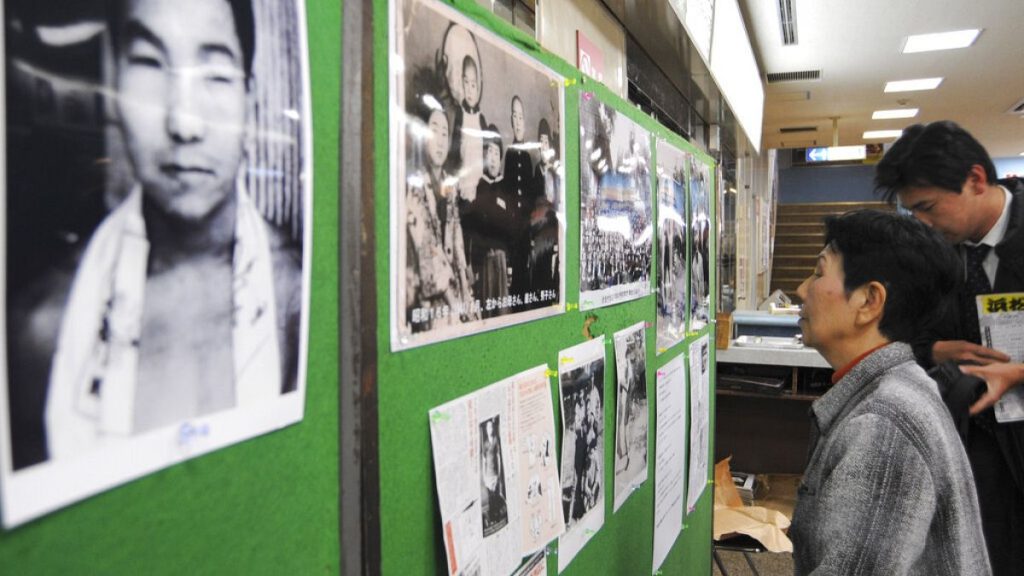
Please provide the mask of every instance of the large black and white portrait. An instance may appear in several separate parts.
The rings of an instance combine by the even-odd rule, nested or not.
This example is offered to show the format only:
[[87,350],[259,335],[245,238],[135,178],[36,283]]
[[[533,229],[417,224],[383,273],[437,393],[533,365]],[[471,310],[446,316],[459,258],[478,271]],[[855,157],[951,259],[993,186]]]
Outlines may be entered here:
[[689,184],[691,246],[690,259],[690,330],[699,330],[707,324],[711,314],[710,289],[710,245],[712,232],[712,225],[710,209],[712,180],[709,165],[695,156],[690,155]]
[[685,336],[689,287],[687,273],[687,233],[686,178],[687,154],[664,141],[659,140],[657,146],[658,234],[657,267],[657,353],[662,353],[683,340]]
[[0,435],[3,523],[9,527],[142,474],[301,420],[303,411],[310,250],[311,156],[304,8],[300,1],[256,0],[6,0],[4,173],[5,351]]
[[564,288],[563,108],[564,79],[507,42],[438,0],[400,0],[392,3],[390,76],[391,86],[391,349],[399,350],[561,313]]
[[618,511],[634,490],[646,481],[648,468],[648,430],[649,426],[646,369],[646,322],[641,322],[613,334],[616,364],[616,412],[614,490],[614,510]]
[[580,94],[580,228],[581,242],[580,265],[580,310],[605,306],[646,296],[650,291],[650,271],[652,248],[651,151],[649,133],[594,94],[585,92]]

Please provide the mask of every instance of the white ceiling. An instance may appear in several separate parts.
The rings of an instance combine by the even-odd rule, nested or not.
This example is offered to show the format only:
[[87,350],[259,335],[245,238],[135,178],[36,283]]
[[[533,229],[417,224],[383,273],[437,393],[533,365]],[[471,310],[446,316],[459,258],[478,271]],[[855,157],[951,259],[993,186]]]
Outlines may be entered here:
[[[1004,113],[1024,97],[1024,0],[794,0],[798,43],[793,46],[782,46],[777,0],[739,0],[762,74],[821,69],[821,80],[766,84],[763,148],[781,148],[833,144],[833,117],[838,117],[838,144],[847,145],[886,141],[862,139],[865,130],[898,129],[914,123],[948,119],[956,121],[977,137],[993,157],[1015,157],[1024,152],[1024,115],[1014,116]],[[971,48],[905,55],[899,52],[907,35],[982,27],[983,31]],[[937,90],[886,94],[882,90],[887,81],[931,77],[946,78]],[[873,110],[904,107],[921,108],[917,117],[911,119],[871,120]],[[780,127],[816,126],[817,132],[781,134]],[[800,97],[809,91],[809,99]]]

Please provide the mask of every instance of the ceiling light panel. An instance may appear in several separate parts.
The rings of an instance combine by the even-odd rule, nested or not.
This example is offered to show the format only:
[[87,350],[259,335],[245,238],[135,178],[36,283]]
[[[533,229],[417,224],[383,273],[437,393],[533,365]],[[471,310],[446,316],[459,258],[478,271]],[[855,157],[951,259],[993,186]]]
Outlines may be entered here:
[[963,48],[972,45],[980,33],[981,29],[968,29],[962,30],[909,36],[902,49],[903,54]]
[[875,130],[873,131],[866,131],[862,134],[864,139],[895,139],[902,135],[902,130]]
[[873,120],[897,119],[912,118],[918,114],[919,110],[918,108],[901,108],[899,109],[878,110],[873,112],[872,117]]
[[944,78],[938,77],[933,78],[926,78],[897,81],[891,81],[886,84],[884,90],[885,93],[915,91],[936,89],[942,82]]

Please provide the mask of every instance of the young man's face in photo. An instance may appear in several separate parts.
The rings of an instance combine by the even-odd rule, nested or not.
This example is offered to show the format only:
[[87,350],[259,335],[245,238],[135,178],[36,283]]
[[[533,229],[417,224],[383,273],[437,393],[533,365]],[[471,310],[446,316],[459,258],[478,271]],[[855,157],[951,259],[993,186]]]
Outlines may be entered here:
[[485,170],[487,175],[491,178],[496,178],[500,173],[501,165],[501,161],[499,149],[497,145],[492,143],[487,145],[485,148]]
[[542,134],[539,136],[541,155],[541,159],[544,163],[550,161],[554,154],[554,153],[550,145],[550,137],[546,134]]
[[479,101],[479,90],[478,73],[475,65],[470,60],[468,65],[464,67],[463,78],[463,93],[466,103],[470,106],[475,106]]
[[233,191],[238,168],[242,161],[246,113],[246,79],[243,56],[231,8],[225,0],[127,0],[120,28],[117,67],[118,110],[127,149],[137,178],[147,197],[168,214],[187,220],[203,219]]
[[449,129],[447,117],[443,111],[438,110],[434,110],[429,117],[428,126],[430,133],[427,139],[427,150],[432,166],[437,167],[441,167],[444,163],[447,157],[450,145],[449,138]]
[[514,137],[516,142],[522,142],[524,138],[525,126],[525,121],[523,107],[521,101],[517,98],[512,101],[511,110],[511,119]]

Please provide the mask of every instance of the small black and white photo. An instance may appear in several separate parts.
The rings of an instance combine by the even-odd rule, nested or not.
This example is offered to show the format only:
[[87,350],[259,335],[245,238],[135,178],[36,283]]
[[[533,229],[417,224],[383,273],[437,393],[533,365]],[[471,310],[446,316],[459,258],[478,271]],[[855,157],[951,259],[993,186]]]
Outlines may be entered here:
[[4,232],[5,279],[4,334],[7,363],[0,402],[3,524],[12,526],[160,468],[299,421],[303,415],[310,251],[311,145],[304,6],[301,0],[89,0],[71,3],[54,0],[8,0],[4,2],[5,33]]
[[559,539],[559,571],[563,570],[604,525],[605,478],[604,390],[605,368],[605,336],[599,336],[559,352],[558,370],[562,425],[561,456],[560,470],[562,511],[565,519],[565,532]]
[[604,436],[603,407],[604,358],[564,373],[561,378],[561,388],[564,424],[562,471],[562,502],[567,528],[571,528],[604,499],[603,488]]
[[661,354],[685,339],[689,288],[687,272],[687,241],[686,168],[689,155],[665,141],[659,140],[657,144],[658,228],[657,271],[657,353]]
[[646,481],[648,469],[648,411],[646,365],[646,322],[641,322],[613,334],[616,364],[616,428],[615,432],[614,511],[618,510],[638,487]]
[[390,238],[392,350],[401,350],[561,313],[564,300],[564,212],[563,121],[564,79],[510,43],[438,0],[399,0],[392,5],[391,52],[391,209]]
[[580,310],[587,310],[643,297],[650,293],[652,246],[651,149],[649,132],[605,102],[596,93],[582,92],[579,100],[580,150]]
[[709,165],[692,154],[690,158],[689,181],[690,218],[691,243],[690,258],[690,331],[698,330],[707,325],[711,314],[710,287],[710,244],[713,234],[710,208],[712,179]]
[[495,415],[480,423],[480,449],[481,511],[483,534],[485,538],[504,528],[508,523],[508,508],[504,460],[502,456],[501,429],[500,415]]

